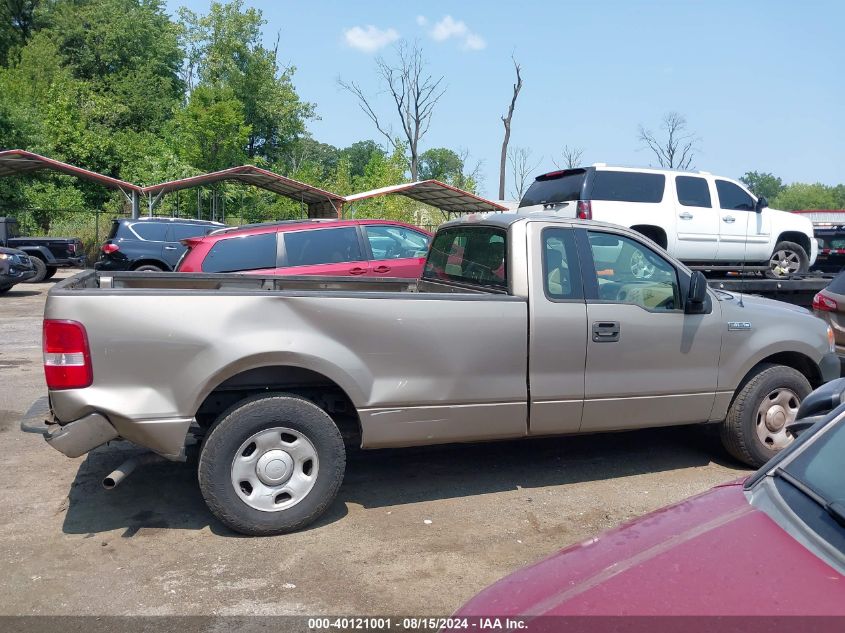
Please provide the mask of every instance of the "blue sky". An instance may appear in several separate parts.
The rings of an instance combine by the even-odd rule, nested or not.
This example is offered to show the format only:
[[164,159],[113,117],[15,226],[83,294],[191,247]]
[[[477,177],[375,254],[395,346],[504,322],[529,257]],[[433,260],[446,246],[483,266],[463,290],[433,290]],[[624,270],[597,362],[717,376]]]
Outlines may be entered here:
[[[845,2],[710,1],[492,2],[295,2],[287,0],[247,0],[247,4],[263,10],[268,44],[281,31],[280,61],[296,66],[295,86],[303,99],[316,103],[320,119],[309,126],[316,139],[341,147],[364,138],[381,139],[352,96],[338,88],[336,78],[358,81],[368,94],[378,95],[373,59],[380,54],[390,59],[395,38],[418,40],[435,76],[444,75],[447,88],[421,149],[441,146],[469,150],[472,161],[482,160],[482,194],[494,197],[498,184],[498,163],[503,130],[500,118],[509,102],[513,77],[511,54],[522,64],[525,84],[514,117],[511,145],[529,148],[540,172],[551,170],[564,144],[584,148],[583,161],[646,166],[655,161],[636,139],[639,123],[656,129],[665,111],[682,113],[700,140],[694,167],[734,178],[749,170],[771,171],[786,181],[845,183],[845,50],[841,29],[845,21]],[[171,13],[183,5],[205,12],[209,0],[167,1]],[[391,112],[388,94],[375,100],[384,116]]]

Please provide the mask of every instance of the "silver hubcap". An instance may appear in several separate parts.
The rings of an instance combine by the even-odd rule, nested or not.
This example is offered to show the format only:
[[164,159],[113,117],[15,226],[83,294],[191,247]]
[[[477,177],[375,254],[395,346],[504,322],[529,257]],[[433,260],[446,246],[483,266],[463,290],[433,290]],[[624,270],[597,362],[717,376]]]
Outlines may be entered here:
[[655,270],[655,266],[649,263],[641,252],[635,251],[632,255],[630,265],[633,276],[638,279],[650,279],[654,274]]
[[770,266],[772,270],[776,275],[781,276],[797,273],[800,269],[800,259],[797,253],[789,250],[779,250],[774,253],[770,260]]
[[307,437],[298,431],[283,427],[276,427],[255,433],[243,443],[233,459],[231,470],[231,480],[236,493],[249,506],[260,511],[273,512],[287,509],[295,505],[307,496],[316,482],[319,462],[316,450]]
[[791,433],[785,428],[794,421],[800,404],[800,398],[791,390],[783,388],[771,391],[762,401],[757,412],[756,428],[758,439],[767,447],[774,450],[782,449],[794,439]]

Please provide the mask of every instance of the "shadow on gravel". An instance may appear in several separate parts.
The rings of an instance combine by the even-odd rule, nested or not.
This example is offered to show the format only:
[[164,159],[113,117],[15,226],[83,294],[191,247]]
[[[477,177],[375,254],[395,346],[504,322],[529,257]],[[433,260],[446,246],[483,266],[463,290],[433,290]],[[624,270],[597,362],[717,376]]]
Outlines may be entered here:
[[3,295],[5,298],[24,297],[33,296],[43,294],[38,290],[30,290],[18,289],[17,287],[10,290]]
[[[723,451],[716,435],[704,427],[679,427],[585,436],[534,439],[480,444],[366,451],[357,451],[349,456],[345,480],[336,501],[315,526],[326,525],[342,519],[347,513],[347,502],[371,508],[508,491],[599,480],[702,466],[715,462],[731,468],[738,467]],[[166,529],[197,530],[209,526],[212,532],[222,536],[241,537],[218,522],[206,508],[197,484],[195,459],[185,463],[161,462],[141,466],[115,490],[107,491],[101,487],[102,477],[140,450],[120,443],[91,452],[81,465],[71,488],[63,529],[66,534],[91,534],[124,528],[123,538]]]

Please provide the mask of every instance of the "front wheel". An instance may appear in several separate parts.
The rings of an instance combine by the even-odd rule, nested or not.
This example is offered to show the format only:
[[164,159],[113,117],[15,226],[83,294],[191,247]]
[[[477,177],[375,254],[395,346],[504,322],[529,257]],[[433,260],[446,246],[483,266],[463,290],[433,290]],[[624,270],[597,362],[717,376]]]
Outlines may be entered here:
[[783,278],[795,274],[801,274],[806,273],[809,269],[809,258],[803,247],[793,242],[784,241],[777,244],[770,259],[769,268],[766,272],[766,276],[770,278]]
[[35,276],[25,281],[24,283],[39,283],[45,280],[48,270],[46,263],[38,257],[34,256],[30,256],[31,261],[36,272]]
[[727,451],[737,459],[753,467],[760,467],[795,439],[787,428],[795,419],[800,403],[811,392],[811,387],[805,376],[793,368],[781,365],[761,364],[750,378],[738,391],[728,411],[728,415],[721,428],[721,439]]
[[205,501],[214,515],[230,528],[246,535],[270,535],[290,532],[303,528],[321,516],[335,497],[344,476],[346,457],[342,436],[332,419],[312,402],[290,394],[260,395],[237,404],[215,422],[205,439],[199,459],[199,485]]

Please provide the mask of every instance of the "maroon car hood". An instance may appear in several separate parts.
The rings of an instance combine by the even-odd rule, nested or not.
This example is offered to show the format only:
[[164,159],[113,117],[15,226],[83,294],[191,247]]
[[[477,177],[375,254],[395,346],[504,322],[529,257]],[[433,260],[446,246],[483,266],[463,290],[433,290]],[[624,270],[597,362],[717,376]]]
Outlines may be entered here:
[[845,615],[845,577],[803,547],[763,513],[750,506],[739,483],[725,485],[643,517],[583,543],[569,547],[543,561],[523,569],[488,587],[457,612],[468,616],[625,615]]

